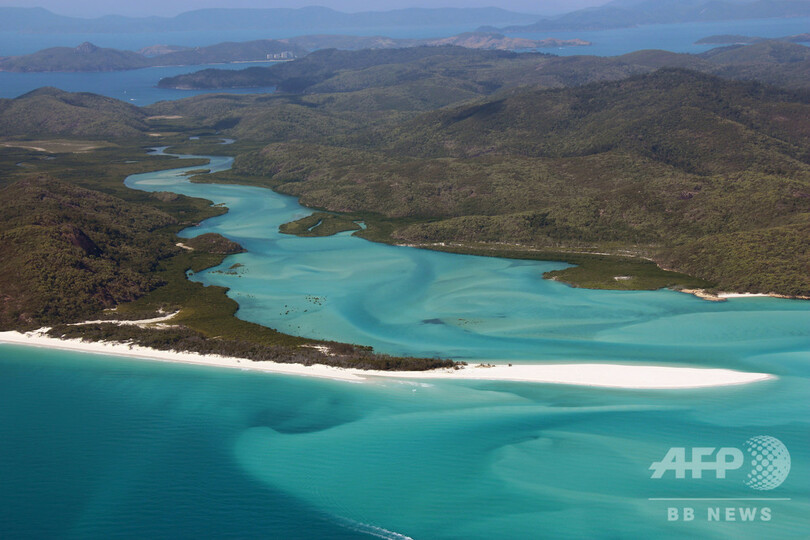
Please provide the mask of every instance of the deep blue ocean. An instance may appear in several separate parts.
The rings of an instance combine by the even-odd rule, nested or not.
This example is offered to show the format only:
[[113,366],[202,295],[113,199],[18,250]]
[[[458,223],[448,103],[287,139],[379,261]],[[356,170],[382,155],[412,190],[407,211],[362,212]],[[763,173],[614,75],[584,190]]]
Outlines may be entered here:
[[[344,234],[326,238],[301,238],[279,235],[277,225],[310,213],[293,199],[259,188],[190,183],[183,174],[194,167],[130,177],[126,184],[135,189],[174,191],[225,203],[231,212],[182,233],[187,237],[215,230],[245,245],[248,251],[190,279],[226,286],[240,305],[238,316],[293,333],[369,344],[382,351],[493,361],[617,362],[729,368],[775,374],[777,379],[743,386],[695,390],[639,391],[522,383],[373,380],[362,384],[125,359],[0,344],[0,538],[372,538],[771,539],[808,538],[810,526],[810,302],[754,297],[715,304],[673,291],[636,292],[590,291],[542,280],[542,273],[561,264],[469,257],[374,244]],[[746,449],[745,442],[761,434],[779,439],[790,452],[790,473],[776,489],[762,492],[746,486],[746,474],[758,465],[751,456],[721,479],[711,470],[698,477],[651,479],[650,464],[662,460],[671,447]],[[701,31],[765,35],[763,29]],[[231,159],[214,157],[212,170],[229,168]],[[685,507],[695,512],[693,520],[683,520]],[[803,32],[785,28],[774,35]]]

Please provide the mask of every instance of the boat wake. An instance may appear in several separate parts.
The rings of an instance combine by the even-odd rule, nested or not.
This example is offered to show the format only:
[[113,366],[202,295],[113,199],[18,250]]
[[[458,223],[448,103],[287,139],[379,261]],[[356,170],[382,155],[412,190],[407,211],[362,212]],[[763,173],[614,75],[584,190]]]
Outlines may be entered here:
[[335,516],[335,522],[339,525],[350,530],[366,534],[378,538],[389,540],[413,540],[413,538],[408,536],[373,525],[357,521],[347,518],[339,516]]

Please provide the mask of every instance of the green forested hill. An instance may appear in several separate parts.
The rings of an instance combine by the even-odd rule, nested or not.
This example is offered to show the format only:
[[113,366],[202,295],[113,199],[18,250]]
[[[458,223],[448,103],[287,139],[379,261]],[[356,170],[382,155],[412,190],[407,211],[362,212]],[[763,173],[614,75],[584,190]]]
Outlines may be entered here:
[[[162,79],[157,86],[164,87],[216,88],[262,86],[275,86],[286,92],[316,91],[311,89],[347,71],[356,73],[348,85],[357,89],[396,83],[410,77],[427,78],[442,69],[467,67],[470,62],[480,63],[508,59],[528,58],[542,55],[521,55],[504,51],[471,50],[460,47],[423,47],[396,49],[368,49],[357,51],[346,51],[334,49],[320,50],[296,61],[267,67],[232,70],[209,69],[190,74]],[[335,82],[336,87],[341,87],[347,83]],[[343,91],[350,89],[344,86]]]
[[11,327],[33,323],[46,324],[74,320],[80,316],[136,298],[160,284],[154,273],[158,261],[178,250],[166,237],[155,237],[150,232],[176,222],[171,216],[149,207],[132,205],[114,197],[45,176],[37,176],[18,181],[0,190],[5,205],[0,218],[0,243],[3,247],[3,256],[0,262],[1,289],[4,297],[0,314],[0,327]]
[[699,55],[701,57],[717,64],[781,64],[810,61],[810,47],[779,40],[765,40],[749,45],[734,45],[712,49]]
[[112,71],[135,69],[146,67],[152,64],[149,58],[135,52],[106,48],[101,48],[87,42],[75,47],[55,47],[46,49],[27,55],[8,57],[0,57],[0,71],[25,72],[59,72]]
[[42,88],[13,99],[0,99],[0,133],[4,136],[14,136],[29,137],[43,135],[64,135],[94,138],[126,138],[143,136],[148,128],[146,122],[147,113],[137,107],[111,98],[89,93],[70,93],[54,88]]
[[776,40],[768,40],[750,45],[722,47],[699,55],[716,66],[709,71],[719,76],[743,80],[756,80],[787,88],[807,89],[810,85],[810,47]]
[[[353,134],[331,141],[277,142],[237,160],[237,172],[259,176],[280,191],[301,197],[306,205],[342,212],[376,212],[396,221],[393,237],[407,242],[513,242],[544,249],[594,249],[636,253],[718,283],[721,288],[806,295],[810,293],[810,252],[796,247],[810,244],[810,104],[799,95],[754,83],[736,83],[685,70],[664,70],[620,81],[556,90],[524,90],[493,100],[433,112],[368,129],[369,135]],[[768,246],[754,250],[766,238]]]
[[463,91],[458,102],[469,94],[488,95],[503,89],[527,85],[535,85],[549,88],[575,86],[600,81],[618,80],[662,68],[686,68],[731,79],[756,80],[783,87],[810,88],[808,73],[810,48],[794,43],[779,41],[765,41],[750,45],[718,48],[699,55],[681,54],[658,50],[645,50],[614,57],[582,56],[560,57],[546,54],[472,50],[459,47],[416,47],[408,49],[380,49],[356,51],[320,50],[294,62],[267,67],[254,67],[241,70],[210,69],[163,79],[158,85],[167,88],[194,88],[277,87],[280,91],[292,93],[322,93],[349,92],[409,84],[444,86]]
[[138,52],[98,47],[87,41],[76,47],[53,47],[30,54],[10,57],[0,57],[0,71],[21,72],[96,72],[130,70],[156,66],[177,65],[193,65],[247,61],[264,61],[275,54],[286,53],[290,57],[305,55],[307,51],[296,45],[278,40],[257,40],[246,42],[226,42],[204,47],[184,48],[180,50],[174,50],[155,56],[147,56]]
[[[21,137],[41,133],[94,137],[145,137],[158,119],[162,130],[179,133],[214,133],[239,139],[237,144],[221,150],[238,154],[233,171],[209,179],[264,185],[298,197],[310,207],[359,215],[371,225],[363,234],[378,239],[427,244],[446,242],[493,246],[513,244],[550,253],[593,251],[651,258],[658,263],[716,283],[723,289],[810,295],[810,236],[810,101],[805,90],[785,90],[755,82],[735,82],[701,72],[733,64],[739,53],[731,48],[700,57],[647,50],[611,59],[551,56],[437,47],[378,51],[323,51],[270,70],[288,85],[285,93],[252,96],[208,95],[138,109],[106,98],[44,89],[14,100],[0,101],[0,128]],[[803,52],[764,42],[752,45],[751,63],[739,64],[747,70],[802,66]],[[799,86],[808,85],[807,76],[794,69]],[[652,71],[660,62],[681,66]],[[170,139],[193,152],[192,142]]]
[[293,62],[267,67],[257,67],[240,70],[210,69],[163,79],[158,83],[161,88],[219,88],[276,86],[281,91],[293,93],[323,93],[346,92],[393,86],[420,81],[428,81],[482,95],[492,93],[503,88],[534,84],[550,87],[569,86],[597,81],[619,79],[635,74],[645,73],[660,66],[660,62],[653,66],[632,63],[621,57],[607,57],[585,56],[559,57],[547,54],[468,49],[455,46],[422,46],[400,49],[372,49],[356,51],[320,50]]
[[[747,169],[756,164],[762,152],[787,154],[795,158],[808,158],[807,145],[810,140],[806,101],[794,93],[755,83],[734,83],[687,70],[665,69],[651,74],[608,83],[588,85],[564,90],[521,91],[504,98],[423,115],[384,135],[394,151],[409,155],[462,157],[489,154],[559,157],[586,155],[617,149],[636,152],[687,171],[705,173]],[[773,168],[778,164],[772,161],[767,167]]]

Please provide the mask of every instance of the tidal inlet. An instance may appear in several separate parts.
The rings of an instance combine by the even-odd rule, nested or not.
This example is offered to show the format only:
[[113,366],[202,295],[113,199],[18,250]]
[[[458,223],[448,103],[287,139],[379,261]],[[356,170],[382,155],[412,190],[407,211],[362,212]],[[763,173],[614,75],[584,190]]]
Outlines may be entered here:
[[0,56],[0,236],[4,243],[0,286],[0,534],[3,538],[576,539],[807,539],[810,455],[810,162],[808,9],[771,4],[607,4],[598,0],[580,5],[422,6],[400,2],[357,13],[336,5],[245,9],[211,3],[184,14],[147,2],[137,14],[115,1],[96,14],[47,4],[0,9]]

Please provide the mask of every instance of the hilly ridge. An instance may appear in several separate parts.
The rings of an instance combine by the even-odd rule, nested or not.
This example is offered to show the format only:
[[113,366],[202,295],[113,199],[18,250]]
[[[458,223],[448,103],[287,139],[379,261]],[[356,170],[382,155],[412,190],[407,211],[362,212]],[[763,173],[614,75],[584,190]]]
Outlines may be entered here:
[[289,42],[276,40],[258,40],[238,43],[227,42],[205,47],[181,48],[170,48],[157,55],[145,55],[137,52],[98,47],[87,41],[76,47],[56,47],[21,56],[0,57],[0,71],[21,72],[89,72],[129,70],[168,65],[193,65],[250,61],[265,61],[273,58],[277,55],[286,59],[301,55],[305,55],[307,51]]
[[[810,254],[788,247],[807,234],[810,223],[810,103],[799,95],[754,83],[736,83],[693,72],[669,69],[620,81],[593,84],[570,89],[517,91],[507,97],[428,113],[395,126],[383,125],[367,138],[346,137],[341,146],[289,141],[271,144],[258,153],[237,158],[236,171],[260,179],[281,192],[297,196],[308,206],[343,212],[376,212],[394,221],[393,239],[411,243],[462,242],[514,242],[540,249],[597,249],[642,255],[731,289],[804,295],[810,294]],[[763,270],[756,239],[768,236],[768,263],[781,271]]]
[[[114,138],[117,132],[143,142],[152,128],[175,133],[208,133],[240,140],[226,150],[236,155],[234,170],[207,179],[265,186],[300,198],[305,205],[365,220],[370,227],[359,234],[379,240],[423,245],[458,244],[502,252],[506,244],[565,259],[572,252],[598,252],[652,259],[659,264],[718,284],[722,289],[810,296],[810,255],[800,247],[808,242],[810,215],[810,102],[801,70],[806,49],[799,45],[767,42],[746,47],[751,62],[736,64],[740,49],[720,49],[701,57],[646,50],[616,58],[570,57],[437,47],[364,51],[324,50],[269,70],[283,92],[264,95],[213,94],[138,108],[96,96],[44,89],[16,99],[0,101],[0,126],[19,137],[50,133]],[[796,91],[754,82],[736,82],[703,72],[717,67],[746,69],[741,75],[795,73]],[[169,138],[194,153],[193,143]],[[655,70],[661,62],[680,66]]]
[[42,8],[0,7],[0,31],[47,33],[143,33],[156,32],[222,30],[287,30],[291,28],[321,31],[365,27],[371,28],[394,27],[420,27],[442,26],[447,20],[459,25],[468,25],[472,27],[483,24],[521,24],[533,21],[538,16],[511,12],[497,8],[412,8],[384,11],[370,11],[347,13],[320,6],[308,6],[300,8],[268,8],[264,9],[218,8],[201,9],[185,12],[172,17],[132,17],[109,15],[93,18],[83,18],[58,15]]
[[0,133],[6,136],[29,137],[39,135],[67,135],[76,137],[109,138],[117,139],[143,136],[148,128],[146,121],[147,113],[138,107],[110,98],[90,93],[72,93],[53,88],[44,87],[14,99],[0,99]]
[[681,67],[735,79],[754,80],[792,88],[808,88],[810,84],[807,74],[810,69],[810,48],[797,44],[778,41],[767,41],[740,47],[724,47],[696,55],[656,50],[638,51],[617,57],[604,57],[583,55],[562,57],[538,53],[512,53],[505,51],[470,50],[452,46],[352,51],[320,50],[289,64],[233,70],[210,69],[163,79],[157,85],[163,88],[204,89],[277,86],[282,91],[297,93],[322,92],[315,84],[328,83],[328,79],[354,80],[356,89],[380,85],[370,75],[396,82],[407,76],[425,79],[432,75],[467,81],[487,79],[487,94],[504,87],[533,84],[548,87],[575,86],[603,80],[616,80],[666,67]]
[[760,0],[739,2],[716,0],[644,0],[630,3],[610,2],[601,6],[575,11],[557,17],[542,19],[533,24],[498,28],[491,26],[481,27],[480,31],[498,31],[506,33],[522,33],[567,30],[600,30],[618,28],[626,28],[639,25],[668,24],[686,22],[700,22],[784,17],[803,17],[810,16],[810,3],[800,0]]
[[162,284],[152,273],[158,261],[178,251],[165,237],[157,239],[148,233],[176,222],[171,216],[147,207],[136,207],[112,196],[79,187],[52,177],[36,176],[22,180],[0,189],[4,202],[4,209],[0,223],[0,241],[4,247],[1,288],[4,294],[0,312],[0,326],[5,328],[32,322],[50,324],[74,319],[82,314],[136,298]]
[[288,60],[302,57],[315,50],[335,48],[345,50],[382,49],[395,49],[430,46],[436,47],[449,45],[473,49],[496,50],[535,50],[541,48],[571,46],[589,46],[590,42],[578,39],[558,39],[550,38],[539,40],[506,37],[502,34],[469,32],[449,37],[426,39],[395,39],[379,36],[323,35],[307,35],[281,39],[266,39],[243,42],[225,42],[203,47],[186,47],[167,45],[156,45],[144,48],[137,52],[98,47],[87,41],[76,47],[53,47],[30,54],[10,57],[0,57],[0,71],[21,72],[92,72],[129,70],[160,66],[189,66],[193,65]]

